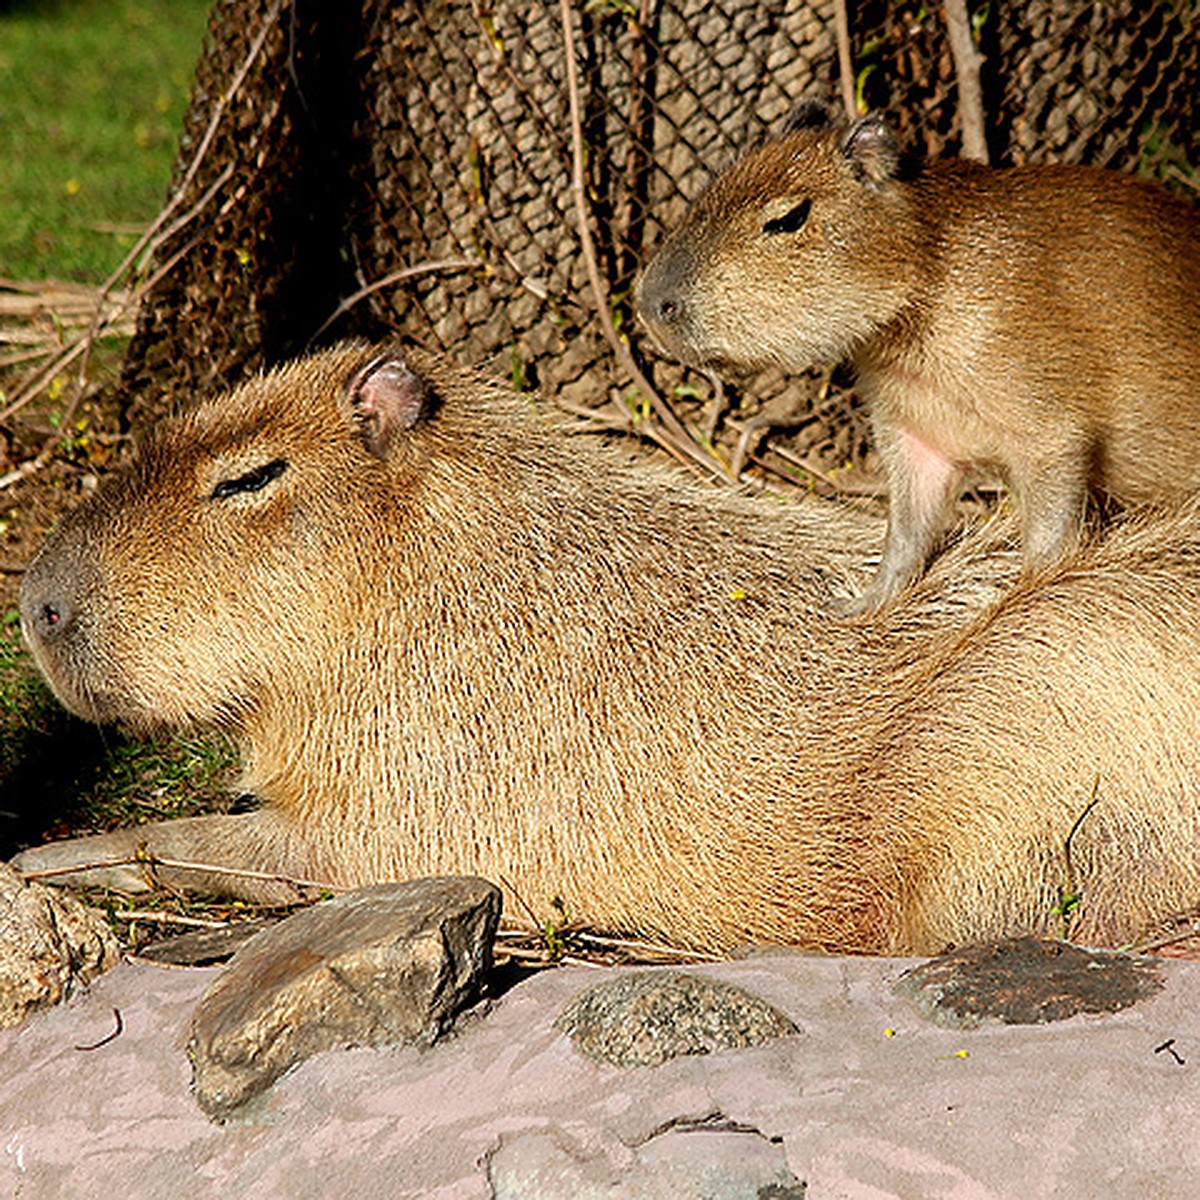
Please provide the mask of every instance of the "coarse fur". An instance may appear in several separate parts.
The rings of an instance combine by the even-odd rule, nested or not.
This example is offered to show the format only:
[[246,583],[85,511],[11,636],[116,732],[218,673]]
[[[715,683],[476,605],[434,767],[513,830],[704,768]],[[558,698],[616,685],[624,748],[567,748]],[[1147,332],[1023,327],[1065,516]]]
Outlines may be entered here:
[[[981,937],[1058,928],[1054,907],[1069,882],[1083,898],[1072,931],[1088,941],[1119,943],[1200,901],[1200,518],[1194,513],[1119,528],[1100,546],[1021,586],[988,529],[968,534],[902,604],[870,623],[831,623],[820,614],[831,588],[845,592],[880,523],[843,506],[814,500],[785,505],[700,487],[567,436],[523,401],[435,357],[346,346],[288,366],[171,421],[61,524],[27,573],[21,599],[24,630],[51,685],[76,713],[140,730],[215,724],[238,738],[257,812],[155,824],[24,852],[24,870],[126,854],[143,841],[158,855],[350,885],[440,873],[481,873],[544,915],[559,896],[572,916],[601,927],[711,949],[768,941],[836,951],[913,953]],[[208,882],[250,895],[276,894],[262,882],[217,876]]]
[[795,371],[848,358],[855,366],[889,484],[889,524],[880,571],[850,611],[872,611],[892,601],[924,568],[969,471],[998,471],[1019,497],[1025,562],[1035,570],[1068,554],[1077,544],[1089,491],[1134,504],[1172,504],[1200,490],[1200,222],[1196,207],[1157,187],[1110,171],[1061,164],[998,169],[958,160],[906,163],[889,128],[874,115],[841,129],[808,106],[792,129],[736,163],[696,202],[647,267],[637,289],[639,313],[664,349],[691,364],[749,369],[771,364]]

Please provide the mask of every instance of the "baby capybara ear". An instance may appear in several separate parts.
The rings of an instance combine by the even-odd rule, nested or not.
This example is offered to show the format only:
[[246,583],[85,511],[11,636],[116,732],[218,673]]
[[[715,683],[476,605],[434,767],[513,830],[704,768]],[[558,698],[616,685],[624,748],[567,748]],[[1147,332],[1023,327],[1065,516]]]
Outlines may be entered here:
[[346,396],[361,438],[369,450],[379,458],[387,458],[396,434],[413,428],[430,413],[433,405],[433,392],[428,382],[411,369],[399,351],[390,351],[377,357],[351,377],[347,385]]

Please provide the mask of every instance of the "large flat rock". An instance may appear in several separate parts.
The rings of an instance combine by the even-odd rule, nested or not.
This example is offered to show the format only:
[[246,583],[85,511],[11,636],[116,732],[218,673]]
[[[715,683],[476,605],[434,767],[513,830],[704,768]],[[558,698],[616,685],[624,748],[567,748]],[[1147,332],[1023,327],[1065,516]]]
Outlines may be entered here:
[[[191,1011],[216,972],[126,963],[94,984],[89,993],[0,1036],[0,1195],[77,1200],[83,1197],[378,1197],[444,1200],[528,1195],[531,1180],[544,1200],[567,1197],[688,1196],[711,1166],[738,1196],[735,1180],[776,1180],[774,1195],[858,1200],[1089,1197],[1171,1200],[1196,1196],[1200,1157],[1200,963],[1164,962],[1162,990],[1113,1015],[1081,1015],[1047,1025],[985,1024],[969,1031],[939,1028],[891,990],[908,962],[780,955],[687,969],[688,973],[729,982],[779,1009],[800,1032],[753,1047],[677,1057],[658,1067],[621,1068],[594,1063],[552,1026],[571,997],[612,974],[592,969],[561,969],[528,979],[437,1047],[335,1050],[316,1055],[279,1080],[238,1124],[213,1126],[191,1097],[184,1044]],[[114,1006],[124,1018],[121,1036],[95,1050],[77,1050],[112,1032]],[[656,1191],[656,1179],[679,1183]]]

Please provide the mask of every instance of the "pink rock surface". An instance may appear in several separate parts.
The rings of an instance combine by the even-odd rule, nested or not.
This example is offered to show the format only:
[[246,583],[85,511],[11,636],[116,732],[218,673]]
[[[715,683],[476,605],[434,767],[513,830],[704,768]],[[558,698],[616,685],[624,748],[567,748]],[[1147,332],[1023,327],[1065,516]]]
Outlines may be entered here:
[[[1036,1027],[987,1026],[966,1033],[936,1028],[890,991],[905,962],[774,955],[694,969],[743,987],[784,1011],[803,1032],[761,1047],[671,1061],[659,1068],[624,1070],[592,1064],[551,1027],[568,998],[606,973],[568,968],[529,979],[433,1049],[349,1050],[319,1054],[286,1076],[237,1123],[219,1127],[206,1121],[191,1097],[183,1040],[192,1008],[215,972],[125,964],[95,984],[90,993],[0,1036],[0,1196],[41,1197],[411,1197],[432,1200],[501,1196],[625,1197],[682,1195],[664,1174],[655,1185],[654,1164],[678,1155],[679,1138],[717,1133],[710,1146],[721,1150],[733,1132],[780,1151],[787,1170],[808,1184],[807,1199],[967,1198],[1194,1197],[1200,1176],[1200,963],[1166,962],[1164,991],[1124,1012]],[[96,1050],[78,1050],[112,1031],[114,1006],[122,1014],[122,1035]]]

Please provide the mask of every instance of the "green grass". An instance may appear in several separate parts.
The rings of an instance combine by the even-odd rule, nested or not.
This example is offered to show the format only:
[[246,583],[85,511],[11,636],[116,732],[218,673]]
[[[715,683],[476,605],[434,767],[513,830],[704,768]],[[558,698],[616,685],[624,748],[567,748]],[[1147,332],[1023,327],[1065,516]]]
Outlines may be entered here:
[[194,69],[202,45],[209,0],[0,0],[0,275],[23,280],[58,278],[100,283],[117,266],[137,235],[162,207]]
[[0,860],[13,851],[15,843],[36,842],[46,833],[63,836],[185,815],[222,807],[229,801],[237,767],[237,754],[223,738],[182,734],[146,742],[128,742],[110,730],[104,731],[73,718],[62,709],[40,677],[21,642],[16,611],[11,608],[0,620]]
[[193,815],[228,801],[236,771],[237,757],[231,746],[220,738],[180,735],[152,742],[122,742],[111,745],[102,762],[95,786],[80,798],[80,808],[86,811],[97,829]]
[[0,624],[0,779],[13,769],[19,761],[28,739],[39,732],[49,723],[57,704],[38,674],[20,642],[17,612],[13,609],[5,614]]

